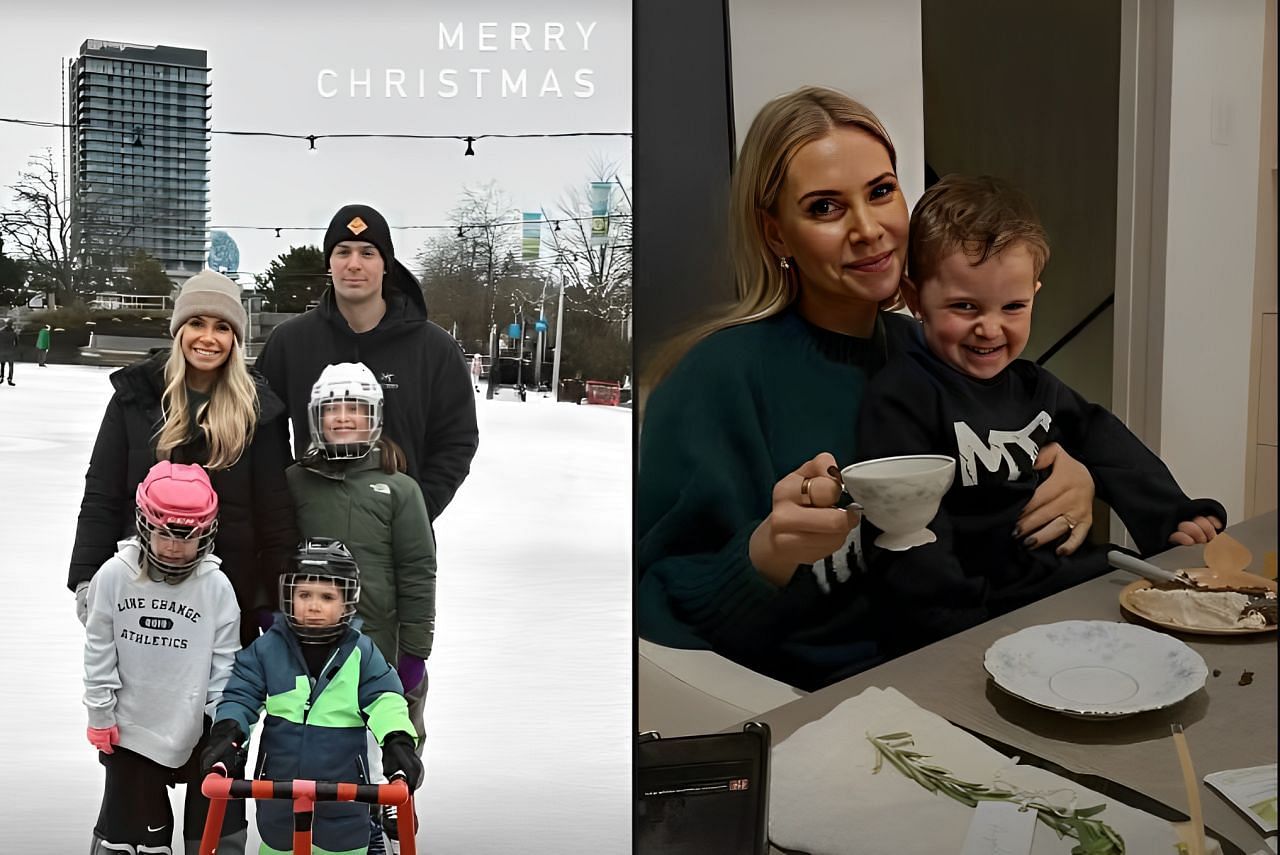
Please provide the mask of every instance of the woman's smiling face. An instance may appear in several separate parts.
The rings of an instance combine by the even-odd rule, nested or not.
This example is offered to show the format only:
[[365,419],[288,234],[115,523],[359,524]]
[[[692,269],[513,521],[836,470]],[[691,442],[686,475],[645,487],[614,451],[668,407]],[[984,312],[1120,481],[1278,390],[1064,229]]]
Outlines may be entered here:
[[207,374],[215,372],[225,364],[235,344],[235,335],[230,323],[220,318],[208,315],[198,315],[189,319],[181,329],[181,345],[183,354],[189,369],[199,374]]
[[876,137],[857,127],[841,126],[801,147],[792,158],[773,210],[765,213],[765,233],[771,249],[794,266],[800,287],[799,308],[807,318],[829,328],[839,328],[842,318],[867,316],[895,294],[901,282],[910,217],[886,148]]

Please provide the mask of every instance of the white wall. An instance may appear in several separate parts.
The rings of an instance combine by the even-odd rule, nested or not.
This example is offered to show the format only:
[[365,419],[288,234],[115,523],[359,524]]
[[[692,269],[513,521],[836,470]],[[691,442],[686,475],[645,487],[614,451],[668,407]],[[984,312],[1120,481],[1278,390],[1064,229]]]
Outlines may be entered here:
[[1256,225],[1265,0],[1174,0],[1170,112],[1167,227],[1165,265],[1159,451],[1188,495],[1220,498],[1233,520],[1242,519],[1244,503]]
[[[1046,231],[1051,252],[1035,302],[1032,329],[1023,358],[1037,359],[1108,297],[1114,288],[1120,11],[1113,0],[1078,0],[1031,3],[1020,0],[922,0],[925,148],[928,163],[937,173],[994,174],[1011,182],[1029,195]],[[1108,309],[1046,362],[1046,367],[1088,400],[1107,406],[1111,402],[1112,314]]]
[[924,142],[920,3],[916,0],[794,0],[788,4],[768,0],[728,0],[733,102],[737,142],[739,146],[759,108],[770,99],[806,84],[823,85],[842,90],[871,108],[886,126],[897,150],[899,177],[908,205],[912,207],[923,191]]

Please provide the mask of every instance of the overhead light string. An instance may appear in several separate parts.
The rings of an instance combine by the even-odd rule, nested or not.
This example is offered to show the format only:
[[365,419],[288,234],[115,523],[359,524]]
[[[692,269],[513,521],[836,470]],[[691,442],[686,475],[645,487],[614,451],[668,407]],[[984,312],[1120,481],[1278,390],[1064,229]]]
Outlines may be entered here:
[[[264,137],[305,141],[309,151],[317,150],[317,141],[327,139],[400,139],[461,141],[465,143],[464,156],[475,156],[474,143],[488,139],[549,139],[583,137],[631,137],[632,133],[627,131],[520,132],[516,133],[448,134],[386,133],[312,133],[302,134],[271,131],[260,131],[176,128],[166,125],[134,125],[132,127],[132,146],[143,147],[143,131],[159,132],[171,137],[181,138],[178,133],[192,131],[214,135],[250,137]],[[75,127],[72,123],[42,121],[0,116],[0,122],[34,127],[63,129]],[[85,124],[83,129],[113,132],[118,129]]]

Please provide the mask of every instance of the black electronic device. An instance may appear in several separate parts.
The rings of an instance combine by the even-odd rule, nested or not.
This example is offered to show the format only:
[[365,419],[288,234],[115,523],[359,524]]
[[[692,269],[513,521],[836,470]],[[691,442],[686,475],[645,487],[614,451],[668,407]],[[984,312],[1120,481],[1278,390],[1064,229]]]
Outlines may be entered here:
[[750,722],[739,732],[662,739],[658,733],[641,733],[637,747],[636,855],[710,855],[715,852],[736,855],[765,855],[768,851],[768,791],[770,732],[767,724]]

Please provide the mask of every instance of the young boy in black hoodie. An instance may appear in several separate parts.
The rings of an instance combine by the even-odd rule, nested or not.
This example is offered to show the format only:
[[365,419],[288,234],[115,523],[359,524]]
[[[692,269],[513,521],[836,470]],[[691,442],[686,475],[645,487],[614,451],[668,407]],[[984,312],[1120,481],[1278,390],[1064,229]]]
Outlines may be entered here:
[[870,582],[883,620],[882,637],[889,655],[905,652],[1106,572],[1105,548],[1081,546],[1076,521],[1060,516],[1057,542],[1024,542],[1016,520],[1040,481],[1035,462],[1042,446],[1055,441],[1090,470],[1099,497],[1115,509],[1144,556],[1176,544],[1205,543],[1226,525],[1226,510],[1213,499],[1191,500],[1181,491],[1165,464],[1104,407],[1090,403],[1039,365],[1018,358],[1028,339],[1033,302],[1049,252],[1047,237],[1027,197],[998,179],[952,175],[932,186],[919,201],[911,217],[904,298],[922,324],[923,344],[892,359],[871,383],[859,417],[860,458],[932,453],[956,458],[956,478],[930,527],[938,541],[903,552],[867,549]]

